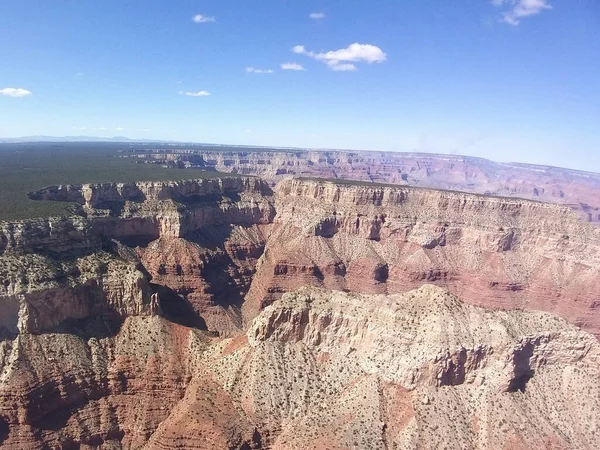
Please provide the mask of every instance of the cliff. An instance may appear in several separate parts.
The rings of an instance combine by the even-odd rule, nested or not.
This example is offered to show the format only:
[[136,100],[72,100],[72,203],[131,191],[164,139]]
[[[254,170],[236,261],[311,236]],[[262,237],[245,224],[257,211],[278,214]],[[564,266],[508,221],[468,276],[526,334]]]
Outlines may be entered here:
[[408,187],[362,185],[303,179],[284,180],[272,191],[265,182],[255,178],[242,177],[174,182],[49,187],[34,193],[31,197],[69,201],[79,199],[81,216],[0,224],[0,255],[39,254],[58,257],[74,252],[92,253],[105,248],[113,240],[135,249],[127,257],[143,268],[179,317],[193,312],[194,320],[185,323],[206,324],[207,328],[229,336],[243,329],[242,309],[247,323],[281,294],[305,285],[368,293],[393,293],[415,288],[426,282],[445,287],[468,302],[485,307],[537,309],[553,312],[596,334],[600,333],[597,285],[600,263],[599,230],[584,222],[568,207],[532,201]]
[[600,362],[600,346],[594,337],[547,313],[514,311],[495,312],[464,304],[438,287],[425,286],[402,295],[368,296],[306,288],[290,294],[268,307],[255,319],[248,332],[248,344],[227,340],[211,350],[205,368],[256,424],[266,448],[290,449],[355,448],[377,449],[396,448],[410,449],[594,448],[599,411],[598,370]]
[[99,335],[101,324],[90,319],[69,332],[22,333],[0,345],[0,443],[3,448],[101,448],[304,449],[341,448],[469,449],[484,448],[543,449],[594,448],[600,408],[600,343],[592,336],[547,313],[514,311],[495,312],[464,304],[438,287],[424,286],[418,290],[394,296],[367,296],[307,288],[288,294],[259,314],[244,337],[214,341],[198,330],[174,324],[158,316],[130,316],[113,332]]
[[531,201],[408,187],[360,185],[303,179],[282,180],[274,190],[256,178],[240,177],[234,179],[51,187],[32,193],[32,197],[79,203],[78,216],[0,223],[0,446],[10,449],[78,448],[89,449],[169,448],[293,449],[298,448],[477,448],[546,449],[594,448],[599,409],[600,344],[588,331],[600,335],[598,292],[600,229],[583,221],[568,207]]
[[598,293],[595,281],[600,275],[600,230],[584,222],[568,207],[531,201],[416,188],[357,186],[321,181],[295,179],[281,182],[275,190],[276,215],[271,233],[244,307],[249,321],[261,309],[283,293],[307,285],[366,293],[395,293],[418,287],[425,282],[443,286],[469,303],[494,308],[512,308],[537,309],[553,312],[594,333],[600,333]]
[[[61,273],[55,273],[46,267],[59,262],[97,253],[115,245],[137,247],[137,252],[124,250],[130,263],[142,267],[146,274],[146,285],[152,280],[154,294],[162,296],[166,316],[181,322],[225,333],[239,332],[241,325],[241,304],[254,270],[254,262],[261,254],[264,240],[262,228],[271,223],[275,214],[271,189],[264,181],[250,177],[191,180],[176,182],[148,182],[121,184],[95,184],[55,186],[42,189],[31,194],[34,199],[75,202],[81,205],[79,216],[33,220],[0,224],[0,259],[19,263],[35,255],[44,255],[41,272],[49,272],[48,279],[66,277]],[[19,273],[7,262],[6,277]],[[44,291],[44,298],[51,296],[53,291]],[[81,311],[87,311],[88,306],[81,306]],[[183,251],[188,246],[192,253]]]
[[314,151],[298,149],[263,151],[256,149],[245,149],[221,151],[185,150],[174,149],[168,153],[148,153],[135,155],[147,160],[194,161],[201,158],[205,167],[224,172],[259,176],[274,183],[293,176],[354,180],[370,183],[387,183],[439,189],[448,189],[474,193],[517,197],[569,205],[587,221],[600,223],[600,174],[546,166],[495,162],[480,158],[455,155],[445,155],[421,153],[360,151]]

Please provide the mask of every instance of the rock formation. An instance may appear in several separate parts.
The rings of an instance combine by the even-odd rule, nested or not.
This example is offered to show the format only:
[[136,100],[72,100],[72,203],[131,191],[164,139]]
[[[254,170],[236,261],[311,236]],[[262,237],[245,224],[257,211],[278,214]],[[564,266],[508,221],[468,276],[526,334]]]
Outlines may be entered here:
[[283,180],[273,190],[264,182],[251,176],[163,183],[110,184],[49,187],[31,194],[32,198],[77,202],[77,215],[0,224],[0,447],[11,449],[161,449],[176,448],[287,449],[548,448],[594,448],[600,423],[600,344],[590,332],[600,336],[599,294],[600,228],[585,222],[569,207],[530,201],[409,187],[361,185],[302,179]]
[[305,288],[294,294],[288,294],[262,312],[248,331],[248,348],[240,348],[223,364],[208,365],[209,369],[219,374],[225,388],[242,401],[244,410],[259,420],[259,429],[271,431],[273,448],[289,449],[352,448],[376,449],[395,448],[497,449],[502,448],[593,448],[596,444],[600,402],[599,378],[600,348],[596,339],[548,313],[494,312],[463,304],[441,289],[429,285],[403,295],[371,296],[339,293]]
[[2,448],[115,448],[289,449],[482,448],[594,449],[600,408],[600,345],[594,337],[547,313],[514,311],[494,312],[463,304],[440,288],[426,286],[403,295],[367,296],[307,288],[284,296],[257,316],[246,336],[213,341],[201,331],[168,322],[159,316],[131,315],[113,333],[100,334],[101,327],[91,316],[66,332],[22,333],[0,345]]
[[482,196],[453,192],[401,187],[354,186],[322,181],[297,179],[283,181],[276,188],[275,202],[277,211],[272,230],[244,307],[249,321],[264,307],[283,293],[308,285],[365,293],[395,293],[418,287],[424,283],[432,283],[446,288],[466,302],[493,308],[524,308],[553,312],[594,333],[600,334],[599,293],[595,280],[600,279],[600,229],[583,222],[573,211],[566,207],[530,201]]
[[376,186],[291,178],[280,182],[273,192],[265,182],[255,178],[241,177],[177,182],[67,186],[50,187],[31,194],[33,198],[76,201],[80,204],[80,216],[0,224],[0,251],[9,254],[46,255],[50,260],[66,253],[94,253],[117,245],[118,253],[147,272],[168,316],[187,325],[200,326],[227,336],[239,333],[264,307],[285,293],[306,285],[366,293],[396,293],[415,288],[426,282],[443,286],[469,303],[494,308],[521,308],[551,311],[596,334],[600,334],[599,289],[595,280],[600,279],[600,229],[584,222],[568,207],[518,199],[512,199],[408,187]]
[[362,181],[368,183],[386,183],[455,190],[475,193],[525,198],[568,205],[579,213],[586,221],[600,223],[600,174],[546,166],[510,163],[499,163],[476,157],[422,153],[360,151],[314,151],[298,149],[274,149],[267,151],[256,148],[232,148],[223,151],[179,149],[172,149],[166,154],[163,149],[149,153],[135,154],[137,160],[141,157],[149,161],[163,161],[175,167],[184,167],[187,162],[224,172],[259,176],[274,183],[286,178],[295,176]]
[[0,250],[6,253],[33,252],[58,254],[77,250],[90,252],[107,246],[109,240],[117,241],[120,246],[136,247],[138,251],[128,252],[127,258],[141,265],[153,280],[154,291],[161,296],[166,315],[188,325],[205,327],[226,334],[241,328],[241,306],[255,268],[255,262],[262,253],[265,239],[263,233],[272,221],[275,214],[271,190],[263,180],[250,177],[231,177],[219,179],[192,180],[177,182],[160,182],[56,186],[42,189],[30,195],[33,199],[76,202],[81,205],[80,215],[68,218],[10,223],[0,226],[0,242],[6,242]]

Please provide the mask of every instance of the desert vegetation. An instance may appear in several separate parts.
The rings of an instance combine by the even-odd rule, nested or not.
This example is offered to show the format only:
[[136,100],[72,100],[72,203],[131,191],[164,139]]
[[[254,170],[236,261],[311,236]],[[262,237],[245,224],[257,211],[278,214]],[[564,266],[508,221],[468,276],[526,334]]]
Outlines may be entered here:
[[128,151],[131,144],[97,143],[30,143],[26,144],[0,144],[0,221],[19,220],[40,217],[67,215],[72,204],[44,201],[34,201],[28,198],[27,193],[49,185],[108,182],[165,181],[184,179],[228,176],[227,174],[195,168],[185,170],[167,169],[155,164],[136,164],[134,160],[127,158],[119,158],[124,150]]

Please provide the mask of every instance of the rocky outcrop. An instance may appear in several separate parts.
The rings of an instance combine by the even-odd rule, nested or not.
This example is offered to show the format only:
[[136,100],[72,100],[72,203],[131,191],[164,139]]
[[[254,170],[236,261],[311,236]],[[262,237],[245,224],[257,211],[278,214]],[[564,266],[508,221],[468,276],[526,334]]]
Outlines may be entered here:
[[230,192],[238,193],[243,192],[265,195],[270,195],[270,189],[261,179],[248,177],[227,177],[223,178],[212,178],[159,182],[108,183],[52,186],[41,189],[30,194],[30,198],[37,200],[46,200],[78,203],[89,208],[103,209],[112,208],[117,204],[129,201],[138,203],[148,201],[172,200],[219,195]]
[[56,186],[44,188],[29,195],[34,199],[76,202],[82,205],[83,213],[91,222],[88,227],[90,235],[121,239],[130,238],[149,241],[162,236],[181,237],[203,227],[213,225],[251,225],[257,223],[269,223],[274,215],[274,210],[270,202],[271,190],[265,182],[257,178],[245,177],[230,177],[167,182],[112,183]]
[[594,337],[547,313],[512,311],[495,312],[464,304],[440,288],[426,286],[402,295],[368,296],[307,288],[285,295],[259,315],[248,330],[248,345],[227,341],[220,344],[209,359],[206,369],[257,423],[265,444],[278,449],[362,448],[377,449],[393,448],[416,449],[580,448],[589,450],[595,446],[600,404],[599,378],[600,346]]
[[272,191],[263,181],[241,176],[235,179],[46,188],[32,197],[76,202],[79,216],[0,224],[0,444],[7,449],[81,448],[86,449],[182,448],[281,449],[363,448],[592,449],[600,418],[600,345],[594,337],[550,313],[515,310],[546,310],[598,334],[600,325],[597,282],[600,277],[600,229],[584,222],[568,207],[530,201],[407,187],[356,185],[301,179],[284,180]]
[[349,185],[341,183],[295,179],[281,182],[276,189],[277,216],[244,306],[248,322],[263,308],[282,294],[306,285],[366,293],[397,293],[429,283],[445,287],[469,303],[494,308],[512,308],[537,309],[553,312],[597,334],[600,329],[600,321],[597,284],[593,281],[600,278],[600,230],[584,222],[568,207],[523,200],[489,197],[463,193],[402,187]]
[[370,183],[388,183],[440,189],[449,189],[474,193],[525,198],[568,205],[587,221],[598,223],[600,218],[600,174],[546,166],[493,162],[482,158],[424,153],[357,151],[314,151],[298,149],[274,149],[267,151],[255,148],[232,148],[224,151],[186,150],[172,149],[167,154],[163,151],[134,155],[150,160],[190,161],[202,158],[202,166],[224,172],[259,176],[274,183],[286,178],[296,176],[354,180]]
[[12,222],[0,222],[0,255],[7,253],[16,253],[25,254],[43,251],[58,253],[65,251],[82,250],[88,250],[96,247],[100,244],[101,236],[90,236],[89,232],[90,224],[86,218],[77,216],[60,218],[42,218],[31,220]]
[[80,325],[76,332],[66,333],[20,334],[15,340],[0,343],[0,416],[3,430],[0,434],[0,446],[7,449],[80,448],[141,448],[184,396],[194,370],[194,360],[202,350],[205,339],[192,330],[169,322],[157,316],[149,317],[136,316],[127,318],[118,329],[105,333],[103,324],[90,319]]
[[171,299],[177,304],[177,299],[173,298],[173,294],[183,297],[190,304],[190,309],[207,329],[226,336],[242,332],[241,308],[256,270],[256,265],[263,252],[270,225],[255,225],[248,227],[235,225],[227,227],[207,227],[183,238],[161,238],[152,242],[146,247],[137,249],[141,262],[152,276],[153,283],[167,287],[172,291],[171,296],[163,295],[163,304]]
[[[48,273],[43,281],[36,275],[30,285],[44,286],[43,282],[68,277],[70,271],[79,273],[80,255],[96,255],[101,251],[108,249],[144,271],[145,295],[151,290],[156,297],[160,296],[165,316],[180,323],[228,335],[242,331],[241,307],[266,240],[266,234],[275,214],[271,190],[264,181],[249,176],[180,181],[119,184],[97,184],[48,187],[31,194],[31,198],[81,203],[80,216],[34,220],[0,224],[0,260],[6,261],[6,277],[22,276],[11,264],[42,264],[42,269],[23,269],[32,272]],[[76,286],[44,288],[41,294],[29,295],[30,303],[64,305],[65,318],[84,317],[91,312],[88,297],[108,295],[101,282],[86,279]],[[70,264],[69,268],[52,269],[53,265]],[[37,316],[48,316],[41,305]],[[121,268],[125,280],[128,269]],[[16,309],[19,301],[10,300]],[[128,288],[124,287],[119,292],[122,296]],[[14,284],[6,278],[5,286]]]
[[106,252],[100,252],[87,255],[60,260],[38,255],[30,255],[18,257],[5,255],[0,257],[0,299],[4,311],[0,316],[0,336],[12,336],[18,333],[29,333],[38,334],[59,328],[67,323],[92,316],[121,320],[132,315],[154,315],[160,312],[157,296],[153,294],[148,280],[137,264],[122,260]]
[[309,288],[286,294],[256,317],[245,336],[214,340],[201,331],[172,323],[159,316],[130,315],[116,329],[94,316],[79,321],[77,326],[62,331],[24,332],[0,342],[0,446],[9,449],[77,448],[92,449],[176,448],[195,449],[315,449],[330,448],[403,449],[594,448],[600,408],[600,345],[594,337],[550,314],[540,312],[492,311],[465,304],[439,287],[427,286],[401,295],[360,295]]
[[161,183],[90,185],[47,188],[31,196],[68,200],[81,199],[81,216],[1,224],[1,251],[6,254],[37,254],[59,259],[72,252],[94,253],[110,244],[111,239],[136,250],[127,257],[147,271],[171,319],[229,336],[240,332],[261,310],[285,293],[306,285],[366,293],[394,293],[417,287],[426,282],[445,287],[468,302],[485,307],[539,309],[554,312],[598,335],[600,328],[597,282],[600,276],[599,231],[580,220],[568,207],[530,201],[408,187],[378,186],[299,179],[282,180],[273,193],[266,183],[254,178],[242,177]]

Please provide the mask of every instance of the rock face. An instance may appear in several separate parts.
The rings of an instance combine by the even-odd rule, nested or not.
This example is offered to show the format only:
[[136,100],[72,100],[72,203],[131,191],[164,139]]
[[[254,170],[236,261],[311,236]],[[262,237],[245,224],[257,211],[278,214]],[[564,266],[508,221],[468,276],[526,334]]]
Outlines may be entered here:
[[600,223],[600,174],[545,166],[509,163],[497,163],[481,158],[452,155],[440,155],[425,153],[354,151],[309,151],[298,149],[291,149],[279,151],[265,151],[243,149],[223,151],[194,151],[186,150],[174,150],[169,153],[152,153],[135,156],[168,161],[200,161],[203,166],[225,172],[259,176],[272,182],[295,176],[356,180],[372,183],[389,183],[503,196],[511,196],[569,205],[588,221]]
[[265,182],[255,178],[242,177],[159,183],[59,186],[37,191],[32,197],[80,202],[80,216],[0,224],[1,253],[16,255],[44,255],[47,259],[67,257],[71,253],[91,254],[118,244],[120,255],[150,275],[152,291],[161,297],[165,315],[181,324],[202,327],[228,337],[241,332],[264,307],[285,293],[306,285],[364,293],[398,293],[430,283],[442,286],[469,303],[494,308],[519,308],[551,311],[600,336],[600,289],[600,229],[584,222],[568,207],[531,201],[407,187],[356,185],[294,178],[280,182],[273,192]]
[[371,296],[339,293],[305,288],[294,294],[285,294],[282,299],[264,310],[248,330],[249,347],[238,349],[227,363],[210,369],[219,373],[224,387],[242,401],[244,410],[259,420],[261,430],[272,430],[272,448],[290,449],[349,448],[381,449],[392,448],[407,449],[593,448],[596,444],[600,402],[599,378],[600,346],[593,337],[546,313],[513,311],[495,312],[464,304],[441,289],[430,285],[403,295]]
[[237,449],[354,448],[595,449],[600,418],[600,343],[577,325],[599,336],[600,228],[583,221],[569,207],[529,201],[408,187],[368,186],[301,179],[284,180],[273,190],[260,179],[241,177],[231,179],[113,185],[58,186],[32,193],[32,197],[78,202],[77,216],[0,224],[0,447],[11,449],[148,449],[191,448]]
[[128,246],[138,248],[127,257],[140,264],[151,276],[156,293],[160,295],[167,316],[187,325],[207,328],[225,335],[241,329],[241,306],[265,242],[264,235],[275,214],[271,189],[263,180],[249,177],[191,180],[176,182],[149,182],[145,183],[72,185],[47,187],[29,195],[35,199],[76,202],[81,205],[80,217],[9,223],[0,227],[0,242],[6,242],[0,253],[38,252],[58,254],[75,251],[93,251],[106,245],[106,241],[112,239]]
[[409,188],[356,186],[298,179],[282,181],[276,188],[276,215],[271,233],[244,307],[249,322],[261,309],[284,293],[305,285],[366,293],[397,293],[429,283],[445,287],[469,303],[494,308],[520,308],[542,310],[553,312],[594,333],[600,334],[599,293],[595,280],[600,279],[600,229],[583,222],[567,207],[522,200],[495,198],[454,192]]
[[594,337],[550,314],[538,312],[490,311],[464,304],[438,287],[426,286],[406,294],[369,296],[307,288],[286,295],[265,310],[253,321],[246,336],[212,341],[203,332],[172,323],[159,316],[131,315],[109,333],[91,316],[66,332],[20,333],[0,344],[0,444],[7,449],[79,448],[90,449],[176,448],[189,449],[403,448],[496,449],[500,448],[595,449],[600,414],[600,345]]

